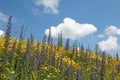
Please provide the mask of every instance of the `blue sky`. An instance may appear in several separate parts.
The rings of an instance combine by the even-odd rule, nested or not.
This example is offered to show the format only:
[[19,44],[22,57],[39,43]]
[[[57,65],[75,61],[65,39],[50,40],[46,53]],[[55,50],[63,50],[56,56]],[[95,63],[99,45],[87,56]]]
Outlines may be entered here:
[[31,32],[32,33],[33,33],[36,39],[42,39],[43,35],[46,34],[47,34],[49,28],[52,26],[53,32],[53,37],[56,37],[57,31],[63,30],[64,36],[65,38],[69,38],[70,37],[72,41],[78,40],[80,43],[84,43],[85,47],[89,46],[88,45],[88,43],[93,50],[94,47],[97,42],[102,50],[106,50],[112,54],[116,52],[120,52],[120,5],[119,6],[120,0],[73,0],[1,0],[0,3],[0,30],[5,32],[8,17],[11,15],[13,16],[12,29],[13,33],[17,31],[17,35],[19,35],[20,29],[23,24],[26,28],[27,26],[27,31],[26,36],[29,36]]

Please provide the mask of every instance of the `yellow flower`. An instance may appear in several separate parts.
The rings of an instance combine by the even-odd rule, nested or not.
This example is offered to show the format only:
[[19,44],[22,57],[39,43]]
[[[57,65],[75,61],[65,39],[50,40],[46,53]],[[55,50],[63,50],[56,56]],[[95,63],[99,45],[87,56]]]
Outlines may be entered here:
[[6,70],[9,74],[10,72],[9,68],[6,68]]
[[54,69],[56,73],[59,72],[60,72],[60,70],[55,68],[56,69]]
[[4,74],[2,74],[2,77],[5,79],[8,77]]
[[44,70],[48,70],[48,67],[46,66],[45,65]]

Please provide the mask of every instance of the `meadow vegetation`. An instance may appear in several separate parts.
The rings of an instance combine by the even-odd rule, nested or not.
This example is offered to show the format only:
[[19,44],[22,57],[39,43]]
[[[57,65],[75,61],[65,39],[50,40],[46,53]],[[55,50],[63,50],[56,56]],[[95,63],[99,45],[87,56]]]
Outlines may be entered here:
[[[105,51],[101,52],[98,47],[98,45],[96,45],[95,52],[92,52],[89,48],[87,49],[84,48],[83,44],[80,45],[79,43],[75,42],[72,45],[69,40],[68,38],[66,41],[65,47],[64,45],[63,47],[62,38],[62,31],[59,35],[58,33],[58,39],[57,44],[53,43],[53,39],[51,36],[51,30],[49,30],[49,36],[44,36],[42,40],[40,41],[36,41],[34,40],[34,36],[31,34],[30,38],[26,39],[24,37],[24,26],[22,26],[20,34],[19,39],[15,38],[12,38],[11,33],[11,18],[13,17],[10,17],[8,21],[6,32],[4,36],[0,38],[0,80],[120,80],[120,60],[118,56],[118,52],[114,57],[107,54],[106,53]],[[72,47],[70,46],[71,44],[72,46]]]

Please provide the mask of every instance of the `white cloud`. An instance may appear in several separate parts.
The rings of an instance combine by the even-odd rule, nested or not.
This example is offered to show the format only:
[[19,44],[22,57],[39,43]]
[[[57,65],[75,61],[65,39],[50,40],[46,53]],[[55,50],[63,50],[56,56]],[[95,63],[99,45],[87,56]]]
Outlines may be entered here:
[[[6,15],[1,12],[0,13],[0,21],[4,22],[8,22],[8,20],[11,15]],[[13,17],[12,18],[12,22],[17,22],[17,18]]]
[[34,0],[36,5],[38,6],[43,5],[44,7],[44,12],[47,13],[51,13],[58,14],[60,12],[58,10],[59,0]]
[[110,26],[105,29],[105,33],[108,35],[120,35],[120,28],[118,28],[115,26],[111,26],[113,25]]
[[[91,34],[97,31],[97,29],[94,25],[85,23],[86,24],[81,24],[70,18],[65,18],[63,21],[63,23],[61,23],[55,27],[56,26],[51,26],[51,34],[53,37],[57,37],[58,36],[58,32],[59,33],[62,31],[63,38],[69,38],[74,39],[86,36],[87,35]],[[46,35],[50,34],[49,33],[49,29],[46,29],[45,32]]]
[[0,36],[4,34],[4,31],[0,30]]
[[104,36],[105,35],[101,34],[97,36],[99,38],[103,38]]
[[38,9],[32,8],[32,11],[34,15],[40,16],[41,14],[40,15],[40,10]]
[[98,43],[99,46],[102,51],[106,50],[107,51],[116,50],[120,47],[119,46],[117,42],[119,40],[115,37],[111,36],[109,36],[107,40],[104,40]]
[[8,16],[0,12],[0,21],[2,21],[7,22],[8,20]]

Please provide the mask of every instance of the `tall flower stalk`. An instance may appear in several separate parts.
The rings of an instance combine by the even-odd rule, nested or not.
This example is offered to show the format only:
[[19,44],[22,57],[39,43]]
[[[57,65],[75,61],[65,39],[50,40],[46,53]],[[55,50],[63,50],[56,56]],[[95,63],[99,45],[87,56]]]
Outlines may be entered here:
[[5,38],[4,46],[4,48],[3,61],[5,65],[6,63],[7,54],[9,53],[9,48],[11,35],[11,22],[12,16],[10,16],[8,20],[8,23],[5,35],[4,40]]
[[106,59],[106,55],[105,50],[102,54],[102,59],[100,71],[100,80],[105,80],[106,70],[106,62],[105,64]]

